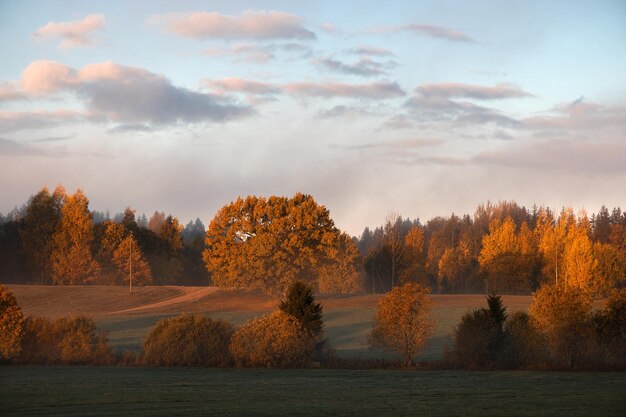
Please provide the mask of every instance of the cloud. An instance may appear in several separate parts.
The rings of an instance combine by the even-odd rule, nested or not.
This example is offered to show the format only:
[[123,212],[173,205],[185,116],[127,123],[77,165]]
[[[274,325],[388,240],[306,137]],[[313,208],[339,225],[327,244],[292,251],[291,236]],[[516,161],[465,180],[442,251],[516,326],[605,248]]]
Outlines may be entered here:
[[302,19],[294,14],[276,11],[261,11],[247,10],[236,16],[224,15],[217,12],[204,12],[172,13],[152,16],[148,20],[149,24],[160,26],[163,31],[185,37],[200,39],[221,39],[225,40],[248,39],[299,39],[304,40],[315,39],[316,35],[302,26]]
[[626,106],[621,105],[611,106],[607,106],[585,101],[583,97],[580,98],[571,103],[562,104],[555,107],[549,112],[543,115],[526,118],[522,120],[522,125],[527,128],[533,129],[552,130],[602,130],[615,128],[622,129],[626,128]]
[[52,111],[0,111],[0,132],[13,132],[23,130],[47,128],[66,123],[73,123],[83,121],[91,116],[87,113],[82,111],[68,110],[54,110]]
[[355,55],[368,56],[392,56],[393,54],[391,51],[383,48],[374,47],[366,46],[359,46],[349,50],[348,52]]
[[527,144],[498,151],[483,152],[471,159],[474,164],[523,168],[531,170],[558,171],[575,174],[607,174],[626,173],[626,145],[616,143],[595,143],[584,141],[558,140],[552,140],[543,142]]
[[367,30],[368,33],[387,33],[410,32],[429,37],[442,39],[455,42],[460,42],[471,43],[475,42],[470,36],[459,30],[443,27],[418,23],[413,24],[379,27]]
[[388,68],[395,66],[394,62],[381,63],[370,59],[366,57],[361,58],[356,62],[351,64],[347,64],[338,60],[326,57],[327,58],[318,58],[312,62],[328,70],[349,75],[366,76],[366,77],[375,76],[386,75]]
[[257,95],[274,95],[283,93],[279,85],[274,84],[248,80],[235,77],[226,78],[217,80],[203,80],[202,84],[218,94],[231,93],[243,93]]
[[249,43],[243,44],[236,44],[231,46],[221,47],[208,47],[203,52],[206,56],[215,57],[229,57],[243,62],[256,63],[265,63],[275,59],[277,53],[282,52],[293,55],[296,54],[301,57],[305,57],[311,55],[311,49],[309,46],[293,42],[272,44],[253,44]]
[[415,138],[411,138],[409,139],[405,139],[385,141],[370,142],[356,145],[336,146],[336,147],[348,150],[384,149],[398,151],[408,151],[420,148],[439,145],[443,143],[443,141],[439,139]]
[[409,109],[410,115],[413,119],[419,121],[452,122],[460,124],[481,124],[492,123],[503,126],[518,126],[518,121],[496,110],[465,101],[456,101],[437,96],[424,96],[420,94],[416,94],[407,101],[406,106]]
[[28,99],[28,95],[24,92],[19,89],[19,85],[16,85],[16,83],[8,82],[0,82],[0,102],[5,101],[13,101],[24,100]]
[[42,150],[21,144],[18,142],[8,139],[0,138],[0,157],[5,156],[27,156],[42,155],[46,154]]
[[49,21],[46,25],[39,28],[33,33],[33,37],[38,40],[41,39],[49,39],[60,38],[61,42],[59,46],[62,49],[95,45],[91,35],[103,28],[105,24],[104,14],[89,14],[82,20],[63,22],[59,22]]
[[495,109],[477,104],[467,100],[479,100],[484,101],[514,98],[531,97],[529,93],[512,84],[499,84],[492,86],[487,86],[458,83],[440,83],[436,84],[424,84],[415,88],[415,94],[407,101],[406,106],[409,110],[408,118],[402,120],[396,119],[393,124],[398,125],[398,121],[405,123],[410,119],[420,122],[451,122],[457,124],[496,124],[501,126],[512,127],[519,126],[519,121]]
[[170,81],[164,77],[140,68],[123,66],[109,62],[87,65],[80,69],[75,69],[54,61],[34,61],[22,72],[21,85],[27,93],[37,96],[59,93],[72,93],[84,102],[86,108],[93,118],[127,124],[131,123],[150,124],[154,126],[175,124],[179,122],[225,121],[253,114],[252,108],[234,102],[225,97],[201,93],[172,85]]
[[378,100],[382,100],[401,97],[406,94],[396,82],[376,82],[360,84],[336,83],[323,83],[302,82],[286,84],[284,89],[287,93],[298,96],[321,97],[327,98],[336,97],[354,98]]
[[149,126],[144,124],[121,124],[114,127],[106,130],[108,131],[106,132],[115,134],[120,133],[134,132],[135,133],[146,133],[154,130]]
[[328,119],[340,117],[349,118],[355,118],[366,117],[375,115],[375,113],[368,109],[360,106],[336,105],[329,109],[319,111],[317,117],[324,119]]
[[532,95],[527,92],[522,90],[518,87],[514,85],[501,83],[494,86],[486,86],[458,83],[441,83],[437,84],[426,84],[418,86],[415,90],[415,92],[427,97],[460,98],[469,98],[481,100],[487,100],[528,97]]
[[325,32],[329,34],[336,34],[340,32],[340,30],[333,24],[329,23],[325,23],[319,26]]

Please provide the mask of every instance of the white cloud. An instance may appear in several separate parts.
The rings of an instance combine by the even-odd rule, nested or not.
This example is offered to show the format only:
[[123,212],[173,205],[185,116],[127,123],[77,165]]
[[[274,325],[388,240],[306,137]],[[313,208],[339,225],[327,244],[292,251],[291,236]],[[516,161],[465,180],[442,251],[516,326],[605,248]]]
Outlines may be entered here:
[[299,83],[292,83],[286,84],[284,88],[287,93],[299,96],[326,97],[341,97],[380,100],[402,97],[406,94],[396,82],[376,82],[359,84],[339,83],[325,83],[301,82]]
[[104,14],[91,14],[86,16],[83,20],[64,22],[49,21],[46,25],[39,28],[32,34],[35,39],[49,39],[60,38],[61,42],[59,46],[62,49],[94,45],[93,34],[103,28],[105,24]]

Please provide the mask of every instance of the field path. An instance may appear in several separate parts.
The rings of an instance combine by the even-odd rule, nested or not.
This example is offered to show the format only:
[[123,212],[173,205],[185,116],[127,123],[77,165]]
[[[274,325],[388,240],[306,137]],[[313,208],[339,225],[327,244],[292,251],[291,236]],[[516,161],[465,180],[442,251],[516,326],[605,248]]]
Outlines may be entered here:
[[106,314],[113,315],[120,315],[132,313],[142,313],[147,311],[145,310],[152,310],[170,306],[182,303],[192,303],[197,301],[208,295],[217,291],[217,287],[179,287],[183,292],[183,294],[178,296],[161,301],[149,304],[121,310],[109,312]]

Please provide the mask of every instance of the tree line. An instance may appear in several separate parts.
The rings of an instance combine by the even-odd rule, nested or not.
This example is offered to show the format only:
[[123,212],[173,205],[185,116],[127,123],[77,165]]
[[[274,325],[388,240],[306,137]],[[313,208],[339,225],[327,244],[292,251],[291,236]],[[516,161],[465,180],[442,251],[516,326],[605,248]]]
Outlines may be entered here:
[[547,283],[566,282],[600,295],[607,295],[612,288],[620,288],[626,286],[626,214],[618,207],[610,212],[604,205],[599,212],[590,216],[583,212],[576,215],[571,208],[565,208],[557,215],[547,208],[536,206],[529,210],[513,202],[480,205],[473,216],[436,217],[423,224],[418,220],[405,219],[396,215],[389,216],[384,225],[372,230],[367,227],[356,241],[361,256],[365,287],[372,292],[385,292],[399,284],[416,282],[438,293],[470,293],[483,292],[528,294]]
[[535,206],[530,210],[513,202],[480,205],[473,215],[436,217],[424,223],[391,213],[382,226],[364,230],[359,238],[352,237],[336,228],[327,208],[317,203],[312,196],[299,193],[290,198],[273,196],[267,198],[252,196],[238,199],[220,209],[206,229],[199,218],[183,227],[176,217],[157,211],[148,219],[145,215],[137,216],[130,207],[112,219],[106,214],[89,210],[89,199],[79,190],[70,196],[60,185],[52,193],[44,187],[22,207],[0,218],[0,281],[16,283],[73,284],[123,284],[128,281],[132,264],[133,280],[136,284],[210,285],[260,288],[270,293],[280,294],[294,281],[304,281],[320,292],[387,292],[399,285],[415,282],[437,293],[530,293],[546,283],[569,282],[598,295],[607,295],[612,288],[622,288],[626,283],[626,213],[618,207],[610,211],[604,206],[596,214],[576,213],[567,207],[557,214],[547,208]]
[[111,220],[108,215],[89,210],[89,200],[80,189],[70,195],[59,185],[52,193],[45,187],[31,197],[21,209],[16,209],[6,217],[0,216],[0,281],[10,283],[30,283],[64,285],[95,284],[114,285],[128,283],[130,268],[133,272],[133,280],[135,284],[176,285],[207,285],[209,278],[202,260],[204,245],[205,227],[199,218],[183,227],[176,217],[156,211],[148,221],[145,215],[136,217],[135,210],[129,207]]

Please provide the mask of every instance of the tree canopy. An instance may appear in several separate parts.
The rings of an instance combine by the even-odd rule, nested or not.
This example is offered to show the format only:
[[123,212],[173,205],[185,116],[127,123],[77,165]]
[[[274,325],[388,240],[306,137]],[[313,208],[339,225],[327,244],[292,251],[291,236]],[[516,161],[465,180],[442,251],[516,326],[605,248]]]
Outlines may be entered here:
[[[353,242],[342,235],[334,225],[329,212],[324,206],[318,205],[310,195],[297,194],[290,198],[273,196],[268,198],[249,196],[222,207],[212,221],[206,234],[206,247],[203,256],[214,283],[219,286],[244,287],[259,287],[270,293],[281,293],[294,281],[307,282],[319,288],[322,281],[324,290],[330,292],[353,292],[359,289],[360,279],[357,272],[356,253]],[[324,276],[336,274],[334,281],[324,280]]]

